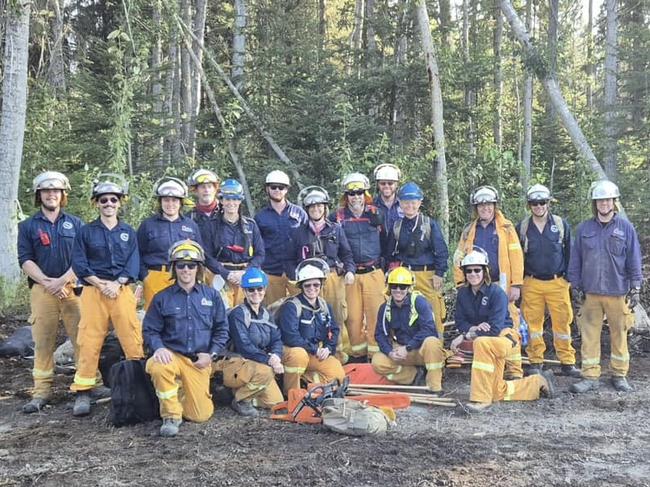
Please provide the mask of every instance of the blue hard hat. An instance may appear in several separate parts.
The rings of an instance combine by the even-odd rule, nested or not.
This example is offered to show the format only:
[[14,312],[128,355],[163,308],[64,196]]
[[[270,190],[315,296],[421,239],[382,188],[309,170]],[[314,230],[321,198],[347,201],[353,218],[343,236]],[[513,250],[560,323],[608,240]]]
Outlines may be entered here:
[[424,197],[423,193],[420,187],[416,183],[412,182],[408,182],[399,189],[397,196],[398,200],[422,200]]
[[243,187],[240,182],[234,179],[226,179],[220,186],[219,198],[231,199],[242,200],[244,199]]
[[259,287],[267,287],[269,282],[266,274],[260,269],[255,267],[251,267],[246,270],[241,279],[240,286],[243,289]]

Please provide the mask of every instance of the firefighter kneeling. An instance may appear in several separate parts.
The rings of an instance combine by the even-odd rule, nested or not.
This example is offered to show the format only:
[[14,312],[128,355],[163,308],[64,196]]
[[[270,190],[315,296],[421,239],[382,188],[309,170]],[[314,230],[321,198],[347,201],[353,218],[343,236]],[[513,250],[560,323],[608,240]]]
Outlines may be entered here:
[[468,253],[461,262],[465,283],[458,291],[455,319],[457,329],[461,334],[452,341],[451,346],[452,351],[456,352],[463,340],[473,340],[474,355],[472,364],[470,402],[467,406],[471,412],[480,412],[486,410],[496,401],[537,400],[541,394],[551,398],[555,393],[555,385],[553,371],[545,371],[538,375],[532,375],[522,379],[504,381],[503,376],[506,359],[518,345],[517,336],[512,333],[512,322],[508,310],[508,298],[504,291],[496,284],[491,283],[488,271],[488,256],[483,250],[479,249]]
[[282,401],[283,397],[279,387],[275,380],[275,374],[285,373],[281,360],[283,346],[280,332],[269,312],[262,304],[268,285],[268,278],[264,272],[255,267],[247,269],[241,278],[240,287],[245,291],[245,301],[230,311],[228,318],[230,327],[230,335],[236,356],[229,357],[215,364],[215,370],[223,370],[224,385],[233,389],[235,396],[231,406],[241,416],[259,416],[256,406],[268,408]]
[[160,412],[163,422],[160,431],[161,436],[176,436],[183,418],[196,422],[205,422],[212,416],[214,409],[209,390],[212,360],[225,349],[228,338],[228,331],[224,304],[218,292],[212,288],[201,284],[205,255],[200,245],[190,239],[173,244],[169,252],[169,260],[172,266],[172,278],[176,281],[173,285],[157,293],[154,297],[143,322],[144,339],[149,349],[154,351],[153,356],[147,361],[146,371],[151,375],[160,404]]
[[403,267],[392,270],[388,277],[390,296],[387,303],[380,306],[374,335],[381,351],[372,356],[372,366],[376,372],[399,384],[419,383],[424,370],[417,367],[423,365],[426,369],[426,385],[432,392],[441,393],[442,373],[445,357],[442,341],[438,338],[431,305],[423,295],[411,290],[414,280],[412,272]]

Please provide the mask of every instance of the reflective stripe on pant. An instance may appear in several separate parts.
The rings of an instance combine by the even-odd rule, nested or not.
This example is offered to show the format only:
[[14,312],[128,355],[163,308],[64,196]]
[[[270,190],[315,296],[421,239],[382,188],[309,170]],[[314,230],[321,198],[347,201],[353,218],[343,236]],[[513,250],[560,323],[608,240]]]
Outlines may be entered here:
[[321,361],[314,355],[309,354],[305,349],[298,347],[283,347],[283,357],[282,361],[285,369],[283,387],[285,394],[291,389],[300,388],[300,378],[304,375],[307,381],[313,383],[327,383],[337,379],[341,382],[345,376],[345,372],[340,362],[335,357],[330,356],[326,359]]
[[587,294],[585,300],[578,313],[577,322],[581,333],[582,343],[581,349],[582,365],[582,377],[593,379],[600,377],[601,371],[600,361],[601,355],[601,343],[600,339],[604,315],[606,315],[609,326],[611,348],[610,367],[614,376],[626,376],[629,369],[629,355],[627,339],[627,333],[634,323],[634,315],[625,302],[625,296],[610,296]]
[[326,281],[321,295],[332,308],[334,318],[340,328],[339,336],[336,349],[336,356],[342,363],[346,363],[351,352],[351,348],[346,323],[348,313],[346,297],[346,287],[344,281],[344,276],[340,276],[335,272],[330,272]]
[[59,320],[62,320],[68,337],[73,345],[74,350],[75,364],[78,360],[77,331],[80,318],[80,309],[79,298],[74,294],[72,285],[67,285],[68,297],[61,299],[48,293],[41,284],[33,284],[31,292],[32,335],[34,342],[34,363],[32,373],[34,384],[33,397],[47,399],[50,395],[54,374],[54,360],[53,355],[55,351]]
[[535,400],[539,398],[543,379],[541,375],[532,375],[522,379],[507,381],[503,379],[505,359],[511,353],[512,343],[507,337],[479,337],[474,340],[473,346],[474,354],[471,373],[470,400],[474,402],[489,403],[505,400]]
[[211,418],[214,411],[214,407],[209,389],[211,372],[211,366],[201,369],[196,368],[190,359],[180,354],[172,352],[173,358],[169,364],[165,364],[155,361],[153,357],[147,359],[146,370],[151,376],[160,404],[160,414],[162,418],[184,419],[195,422],[204,422]]
[[432,306],[438,337],[442,339],[444,331],[444,321],[446,317],[446,308],[443,297],[441,292],[434,289],[433,282],[434,271],[413,271],[415,278],[415,289],[423,294]]
[[255,406],[268,408],[283,401],[282,393],[275,379],[275,375],[272,368],[268,365],[238,357],[223,360],[222,368],[224,385],[234,390],[236,401],[252,400]]
[[[428,337],[424,341],[419,350],[411,350],[403,361],[395,361],[388,356],[381,352],[376,353],[372,358],[372,365],[375,372],[386,377],[390,380],[398,384],[411,384],[415,377],[417,370],[415,366],[419,365],[423,365],[427,368],[426,383],[428,388],[433,391],[440,391],[442,388],[442,375],[445,359],[445,354],[443,348],[442,341],[434,337]],[[395,342],[394,346],[399,346]]]
[[297,295],[300,290],[295,285],[290,283],[289,278],[284,274],[281,276],[276,276],[268,274],[269,284],[267,288],[263,304],[267,306],[284,297]]
[[523,284],[521,310],[529,326],[529,343],[526,350],[531,363],[542,364],[546,347],[543,338],[543,330],[545,314],[545,307],[548,307],[551,316],[554,347],[558,358],[562,364],[575,364],[575,351],[571,343],[571,323],[573,319],[573,314],[569,292],[569,283],[562,277],[548,281],[544,281],[530,277],[526,277]]
[[519,310],[514,303],[509,303],[508,308],[513,324],[513,328],[505,330],[501,333],[508,333],[517,341],[517,345],[513,347],[506,359],[505,368],[506,375],[516,378],[522,378],[523,374],[521,348],[521,338],[519,332]]
[[143,287],[144,309],[147,310],[155,294],[162,290],[163,290],[172,285],[175,281],[171,278],[171,274],[169,270],[161,271],[149,270],[147,275],[143,282]]
[[347,327],[351,348],[351,355],[355,357],[370,356],[379,351],[375,338],[375,330],[379,308],[386,301],[384,275],[381,268],[368,273],[355,275],[355,280],[353,284],[346,287],[346,296],[348,311]]
[[80,301],[81,315],[77,337],[77,342],[79,349],[79,357],[77,369],[71,391],[82,391],[89,390],[97,386],[97,373],[100,352],[111,322],[127,359],[139,359],[143,357],[143,343],[141,326],[136,315],[136,303],[134,295],[130,287],[124,286],[116,299],[111,299],[103,295],[97,288],[90,286],[84,286]]

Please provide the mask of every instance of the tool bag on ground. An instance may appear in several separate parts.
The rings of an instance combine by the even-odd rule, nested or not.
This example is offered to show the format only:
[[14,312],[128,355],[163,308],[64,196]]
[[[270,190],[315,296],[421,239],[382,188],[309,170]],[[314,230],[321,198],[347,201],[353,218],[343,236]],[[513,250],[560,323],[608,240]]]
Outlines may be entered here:
[[3,342],[0,342],[0,357],[10,357],[14,356],[27,357],[32,356],[34,352],[34,342],[32,336],[31,326],[24,326],[15,330],[13,334]]
[[111,388],[111,372],[114,365],[119,362],[125,359],[124,353],[119,341],[114,332],[110,332],[106,337],[100,353],[99,362],[98,366],[104,383],[107,387]]
[[111,372],[111,423],[117,427],[151,421],[160,418],[159,411],[159,404],[154,387],[145,369],[146,360],[123,360],[113,365]]
[[375,435],[385,433],[395,420],[395,414],[393,410],[389,408],[379,408],[366,405],[361,402],[343,398],[330,398],[323,401],[322,416],[322,421],[324,426],[333,431],[341,434],[355,436]]

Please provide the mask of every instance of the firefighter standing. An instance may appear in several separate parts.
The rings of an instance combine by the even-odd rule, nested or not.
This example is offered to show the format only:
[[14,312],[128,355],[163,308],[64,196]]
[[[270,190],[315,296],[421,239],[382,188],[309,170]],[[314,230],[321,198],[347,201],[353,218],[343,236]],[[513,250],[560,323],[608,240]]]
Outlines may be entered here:
[[408,182],[400,188],[398,194],[399,202],[403,215],[389,230],[388,247],[389,259],[392,263],[406,267],[412,271],[415,277],[415,289],[424,295],[431,305],[433,309],[438,337],[443,337],[443,324],[446,314],[446,310],[442,293],[444,281],[444,275],[448,268],[448,248],[439,226],[435,220],[424,214],[420,210],[423,198],[423,192],[416,183]]
[[629,354],[626,334],[634,324],[633,309],[639,302],[642,279],[641,252],[637,234],[633,225],[616,211],[616,201],[620,196],[618,187],[610,181],[602,180],[592,185],[591,193],[593,217],[583,222],[577,227],[571,254],[568,274],[576,304],[581,306],[577,318],[582,340],[581,351],[583,380],[569,387],[572,392],[581,393],[597,389],[599,385],[601,350],[600,338],[605,314],[609,326],[611,349],[610,364],[613,388],[621,392],[628,392],[632,390],[626,378],[629,368]]
[[55,350],[59,320],[62,319],[66,332],[74,347],[75,363],[78,357],[77,330],[80,316],[79,299],[74,292],[76,277],[71,267],[71,255],[75,237],[83,224],[79,218],[65,212],[70,185],[67,177],[60,172],[47,171],[38,175],[33,181],[34,201],[39,210],[30,218],[18,225],[18,258],[20,266],[27,276],[31,295],[32,334],[34,342],[34,364],[32,372],[34,387],[32,398],[21,410],[25,413],[33,413],[42,409],[49,399],[54,375],[54,363],[53,354]]
[[539,373],[543,367],[545,345],[543,335],[545,312],[547,306],[551,316],[554,348],[561,363],[561,371],[563,375],[579,377],[581,372],[575,367],[575,351],[571,343],[571,325],[573,314],[566,274],[569,260],[571,240],[569,224],[562,218],[550,212],[551,195],[549,189],[542,185],[536,183],[527,190],[527,200],[531,213],[517,225],[517,230],[524,255],[524,283],[522,289],[521,311],[529,326],[529,343],[526,350],[530,362],[529,373]]
[[294,229],[307,222],[307,216],[304,210],[288,201],[286,197],[290,184],[289,176],[280,170],[272,170],[265,178],[265,189],[270,203],[255,215],[255,220],[260,230],[265,246],[265,257],[262,268],[268,276],[269,284],[265,298],[265,304],[270,304],[281,298],[298,293],[297,289],[290,282],[295,278],[296,258],[295,244],[292,239],[292,233]]
[[269,408],[283,400],[282,393],[275,379],[275,374],[284,374],[284,368],[281,360],[283,347],[280,331],[269,312],[262,304],[268,282],[266,275],[259,268],[250,268],[242,275],[241,286],[245,293],[245,301],[229,312],[228,317],[230,328],[230,335],[235,355],[217,363],[214,368],[223,370],[224,385],[233,389],[235,394],[231,407],[242,416],[259,416],[256,407]]
[[431,305],[426,298],[417,291],[413,291],[414,277],[408,269],[399,267],[390,272],[387,279],[390,295],[388,302],[381,306],[378,313],[375,335],[380,351],[371,358],[374,371],[399,384],[419,383],[417,366],[424,366],[426,373],[426,385],[433,392],[440,393],[442,389],[442,375],[445,357],[442,341],[438,338]]
[[384,227],[387,232],[392,229],[396,221],[404,215],[400,206],[397,193],[399,181],[401,177],[401,172],[399,168],[392,164],[385,163],[376,166],[373,173],[377,186],[377,194],[373,201],[374,205],[383,211],[384,217]]
[[510,401],[536,400],[542,395],[552,397],[555,392],[555,383],[552,371],[547,371],[516,380],[503,380],[506,359],[518,345],[518,338],[512,334],[512,322],[508,309],[508,297],[498,284],[491,283],[488,256],[483,250],[476,250],[466,254],[461,263],[461,269],[465,277],[465,283],[458,291],[455,316],[457,330],[462,333],[452,341],[451,348],[455,353],[463,340],[473,340],[473,355],[471,378],[470,402],[466,407],[473,412],[480,412],[489,408],[493,402]]
[[165,178],[156,183],[155,194],[158,200],[158,213],[142,221],[137,233],[138,243],[141,259],[140,277],[143,281],[144,293],[144,308],[147,310],[155,294],[161,290],[173,284],[169,271],[168,254],[170,246],[175,242],[186,239],[195,240],[202,244],[200,231],[196,223],[181,213],[183,202],[187,197],[187,186],[181,181],[175,178]]
[[147,361],[146,370],[151,376],[160,404],[160,414],[163,420],[160,432],[161,436],[171,437],[177,434],[183,418],[195,422],[205,422],[213,415],[214,408],[209,389],[213,361],[225,348],[228,338],[228,331],[224,304],[218,292],[212,288],[199,283],[205,260],[204,251],[197,242],[186,240],[172,245],[168,252],[174,284],[156,294],[143,322],[143,331],[145,342],[154,355]]
[[309,221],[296,229],[293,237],[298,251],[297,258],[299,263],[310,258],[320,258],[326,261],[331,271],[325,282],[322,295],[326,302],[331,305],[336,322],[340,324],[341,330],[337,347],[337,357],[342,363],[346,363],[350,352],[350,345],[347,330],[344,324],[347,318],[346,287],[354,283],[354,277],[355,266],[352,253],[344,231],[339,224],[327,220],[328,211],[330,200],[327,191],[321,187],[311,186],[302,190],[299,196],[299,200],[309,217]]
[[520,297],[521,287],[523,283],[523,254],[517,233],[514,226],[497,207],[499,199],[497,190],[491,186],[481,186],[474,191],[471,197],[471,203],[474,209],[475,219],[464,228],[454,258],[454,279],[457,286],[461,286],[464,282],[464,277],[460,264],[464,256],[468,254],[476,246],[487,252],[491,282],[498,284],[506,293],[509,303],[508,307],[511,319],[514,325],[512,335],[517,337],[518,344],[506,361],[506,378],[520,378],[524,376],[521,364],[521,349],[519,343],[519,312],[515,304]]
[[128,192],[128,184],[121,178],[121,184],[109,179],[99,179],[93,186],[92,199],[99,209],[99,218],[81,228],[75,238],[72,257],[72,268],[77,277],[82,280],[83,288],[80,301],[81,315],[77,338],[79,353],[78,365],[71,390],[77,393],[73,410],[74,416],[84,416],[90,413],[90,398],[89,391],[98,385],[97,376],[99,355],[111,322],[127,359],[138,359],[143,357],[141,326],[136,315],[136,299],[129,285],[138,279],[140,263],[136,233],[133,228],[118,219],[118,211]]
[[337,379],[341,382],[345,376],[345,372],[341,364],[335,357],[339,326],[334,319],[332,309],[320,295],[323,284],[329,272],[327,264],[319,259],[312,259],[297,266],[297,284],[301,290],[300,294],[285,301],[279,311],[278,324],[281,330],[283,344],[284,384],[284,392],[288,394],[289,390],[300,387],[300,380],[303,375],[311,383],[327,383]]

